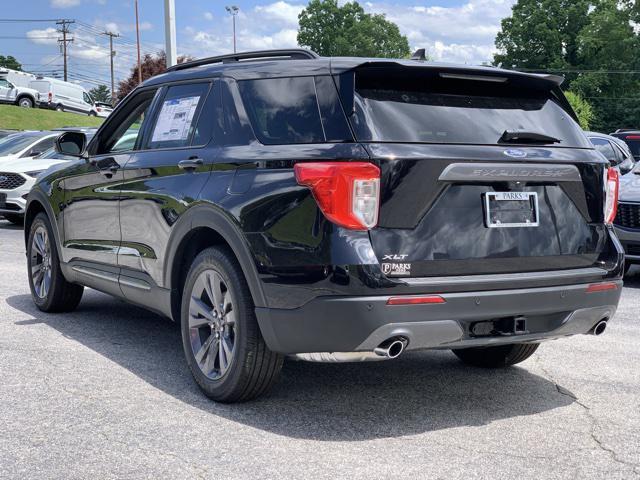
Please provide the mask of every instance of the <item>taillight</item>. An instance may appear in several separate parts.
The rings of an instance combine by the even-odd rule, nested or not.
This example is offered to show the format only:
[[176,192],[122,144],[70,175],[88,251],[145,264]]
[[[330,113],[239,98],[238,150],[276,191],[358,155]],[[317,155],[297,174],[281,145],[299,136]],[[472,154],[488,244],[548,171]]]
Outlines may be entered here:
[[346,228],[358,230],[367,230],[376,226],[378,219],[380,184],[380,171],[378,167],[370,163],[364,162],[314,162],[310,163],[299,163],[294,166],[297,183],[310,188],[319,207],[323,213],[331,222]]
[[52,92],[49,92],[48,95],[48,102],[51,102],[52,100]]
[[640,135],[629,135],[624,138],[627,140],[640,140]]
[[605,216],[605,224],[612,224],[616,216],[619,190],[619,174],[617,170],[613,168],[608,168],[606,182],[606,196],[604,216]]

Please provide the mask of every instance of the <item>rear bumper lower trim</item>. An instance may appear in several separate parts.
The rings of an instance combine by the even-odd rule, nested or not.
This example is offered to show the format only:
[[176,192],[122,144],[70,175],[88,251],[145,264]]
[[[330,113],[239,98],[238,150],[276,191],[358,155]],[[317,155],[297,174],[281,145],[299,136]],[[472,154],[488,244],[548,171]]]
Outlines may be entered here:
[[[587,293],[588,284],[553,287],[441,294],[447,303],[426,305],[386,305],[389,296],[347,297],[319,297],[296,310],[255,308],[263,336],[270,349],[282,353],[347,352],[371,350],[388,338],[401,335],[409,339],[408,349],[460,348],[508,343],[531,342],[588,332],[602,318],[612,319],[621,294],[622,282],[618,280],[616,289]],[[530,332],[518,335],[474,337],[469,334],[469,323],[518,316],[529,317]]]

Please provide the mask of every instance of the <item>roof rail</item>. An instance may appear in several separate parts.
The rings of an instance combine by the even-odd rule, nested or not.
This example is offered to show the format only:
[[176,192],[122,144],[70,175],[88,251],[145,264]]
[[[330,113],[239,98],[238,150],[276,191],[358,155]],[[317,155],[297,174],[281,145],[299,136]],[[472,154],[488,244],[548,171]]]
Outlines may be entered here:
[[217,63],[227,63],[236,62],[244,60],[265,60],[274,58],[294,60],[311,59],[316,59],[320,58],[318,54],[310,50],[304,49],[280,49],[276,50],[268,50],[245,52],[223,55],[195,60],[174,65],[166,69],[167,72],[187,69]]
[[613,133],[620,133],[633,132],[638,131],[638,129],[626,128],[619,128]]

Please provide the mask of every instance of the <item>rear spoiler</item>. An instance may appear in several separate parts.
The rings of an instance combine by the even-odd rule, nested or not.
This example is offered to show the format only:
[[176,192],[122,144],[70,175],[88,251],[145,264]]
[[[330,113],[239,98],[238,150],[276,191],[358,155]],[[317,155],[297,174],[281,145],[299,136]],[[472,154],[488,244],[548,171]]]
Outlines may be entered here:
[[330,70],[336,81],[345,112],[350,115],[354,110],[355,75],[358,70],[366,68],[395,68],[426,69],[438,72],[443,77],[500,83],[514,82],[550,91],[554,97],[563,108],[575,121],[579,120],[560,88],[564,81],[564,77],[551,74],[542,74],[528,73],[491,67],[480,66],[476,67],[460,66],[452,64],[427,62],[418,60],[397,60],[361,59],[357,62],[350,58],[331,58]]

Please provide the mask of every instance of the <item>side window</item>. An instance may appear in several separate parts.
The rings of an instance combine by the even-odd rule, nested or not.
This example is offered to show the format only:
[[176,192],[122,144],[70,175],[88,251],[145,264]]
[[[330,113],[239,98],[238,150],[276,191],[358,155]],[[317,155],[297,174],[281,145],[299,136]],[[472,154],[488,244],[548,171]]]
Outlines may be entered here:
[[120,110],[120,114],[114,117],[110,116],[105,127],[104,133],[101,137],[93,154],[99,154],[118,153],[134,149],[147,118],[156,90],[148,90],[139,93],[134,97],[128,101],[126,106]]
[[49,149],[54,145],[55,137],[51,137],[41,141],[36,144],[24,154],[23,153],[22,157],[29,157],[37,155]]
[[263,144],[288,144],[317,143],[324,142],[325,138],[321,122],[313,77],[297,77],[269,79],[247,80],[238,82],[244,105],[256,135]]
[[0,79],[0,87],[4,87],[8,88],[9,84],[9,82],[5,79]]
[[86,103],[91,104],[93,103],[91,97],[85,92],[83,92],[83,98]]
[[600,138],[590,138],[592,143],[598,151],[604,155],[609,161],[617,162],[616,156],[612,146],[608,140]]
[[169,87],[162,101],[159,105],[154,124],[151,129],[150,138],[145,148],[149,149],[185,147],[189,145],[197,123],[199,113],[206,98],[210,87],[210,83],[199,83],[195,84],[179,85]]

